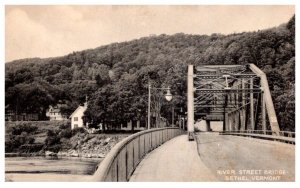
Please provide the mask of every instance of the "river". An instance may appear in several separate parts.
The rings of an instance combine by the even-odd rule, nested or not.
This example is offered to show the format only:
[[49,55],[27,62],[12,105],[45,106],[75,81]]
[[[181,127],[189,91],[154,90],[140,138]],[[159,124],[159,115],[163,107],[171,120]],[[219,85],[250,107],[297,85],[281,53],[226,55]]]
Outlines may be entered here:
[[88,158],[64,158],[42,157],[5,157],[5,173],[6,181],[80,181],[84,181],[87,177],[91,177],[91,175],[95,172],[97,165],[103,160],[100,158],[94,158],[96,159]]

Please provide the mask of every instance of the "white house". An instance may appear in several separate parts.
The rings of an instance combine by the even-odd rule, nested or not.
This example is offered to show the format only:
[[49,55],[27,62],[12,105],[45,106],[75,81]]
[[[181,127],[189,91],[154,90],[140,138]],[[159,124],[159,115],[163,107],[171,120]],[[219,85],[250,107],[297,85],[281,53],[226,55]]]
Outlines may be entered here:
[[55,105],[57,106],[51,106],[50,104],[49,108],[46,113],[46,116],[50,118],[49,119],[50,121],[61,120],[67,120],[67,116],[62,114],[60,110],[61,105],[59,104]]
[[87,107],[87,103],[84,103],[84,106],[80,106],[72,113],[70,117],[71,119],[71,129],[79,128],[80,127],[84,127],[83,117],[84,115],[85,110],[86,112]]

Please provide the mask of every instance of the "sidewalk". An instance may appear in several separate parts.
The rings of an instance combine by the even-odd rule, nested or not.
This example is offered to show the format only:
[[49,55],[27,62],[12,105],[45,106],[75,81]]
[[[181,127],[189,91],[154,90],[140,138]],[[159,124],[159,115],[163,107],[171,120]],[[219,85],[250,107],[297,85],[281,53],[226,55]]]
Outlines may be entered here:
[[202,181],[217,181],[213,173],[204,165],[199,156],[197,150],[197,145],[195,141],[191,142],[188,142],[187,135],[181,135],[167,142],[150,153],[144,158],[136,169],[131,178],[130,181],[146,182],[150,181],[151,182],[162,181],[166,182],[171,181],[179,182]]

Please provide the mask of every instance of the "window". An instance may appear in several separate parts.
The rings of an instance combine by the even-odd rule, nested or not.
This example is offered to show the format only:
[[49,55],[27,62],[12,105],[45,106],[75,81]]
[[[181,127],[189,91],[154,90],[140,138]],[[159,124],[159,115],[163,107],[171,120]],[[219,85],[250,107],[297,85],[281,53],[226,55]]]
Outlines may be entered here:
[[78,121],[78,117],[74,117],[74,121]]
[[74,128],[78,128],[78,124],[74,124]]

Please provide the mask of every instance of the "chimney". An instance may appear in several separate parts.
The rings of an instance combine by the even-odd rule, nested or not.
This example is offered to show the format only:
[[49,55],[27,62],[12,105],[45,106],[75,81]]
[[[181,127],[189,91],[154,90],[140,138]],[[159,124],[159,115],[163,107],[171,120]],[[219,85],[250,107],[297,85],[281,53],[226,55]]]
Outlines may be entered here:
[[88,105],[88,98],[86,94],[84,106],[85,107],[89,106]]

